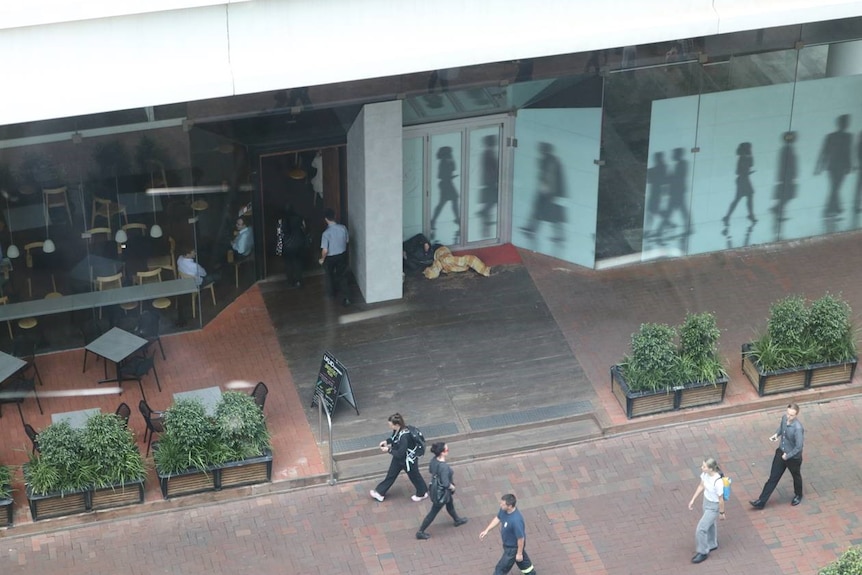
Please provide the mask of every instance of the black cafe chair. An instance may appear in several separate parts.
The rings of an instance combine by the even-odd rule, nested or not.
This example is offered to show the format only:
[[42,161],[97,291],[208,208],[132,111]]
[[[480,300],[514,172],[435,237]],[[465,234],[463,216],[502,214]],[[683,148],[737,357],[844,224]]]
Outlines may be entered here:
[[147,354],[145,350],[144,355],[138,356],[133,356],[120,365],[119,376],[120,384],[124,381],[137,381],[143,398],[146,399],[142,383],[142,379],[152,370],[159,392],[162,392],[155,364],[155,356]]
[[129,419],[131,414],[131,410],[129,406],[123,401],[117,408],[114,414],[123,419],[126,426],[128,426]]
[[153,411],[149,406],[146,401],[142,399],[139,403],[139,409],[145,421],[146,425],[144,440],[147,441],[146,457],[148,456],[153,438],[154,433],[161,433],[164,431],[163,420],[163,412]]
[[265,403],[268,393],[268,388],[263,382],[259,382],[254,388],[251,394],[256,404],[263,411]]
[[40,453],[40,449],[38,443],[38,434],[33,427],[29,424],[25,423],[24,426],[25,432],[30,440],[32,445],[32,449],[31,451],[33,454]]

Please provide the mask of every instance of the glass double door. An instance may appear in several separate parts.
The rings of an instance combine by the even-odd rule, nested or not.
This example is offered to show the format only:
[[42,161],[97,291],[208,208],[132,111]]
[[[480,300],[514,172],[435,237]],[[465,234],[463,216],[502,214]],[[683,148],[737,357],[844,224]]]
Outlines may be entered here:
[[433,242],[453,247],[472,245],[492,245],[501,242],[506,202],[501,200],[506,197],[508,165],[506,150],[508,116],[409,128],[404,134],[404,195],[403,234],[405,239],[422,232]]

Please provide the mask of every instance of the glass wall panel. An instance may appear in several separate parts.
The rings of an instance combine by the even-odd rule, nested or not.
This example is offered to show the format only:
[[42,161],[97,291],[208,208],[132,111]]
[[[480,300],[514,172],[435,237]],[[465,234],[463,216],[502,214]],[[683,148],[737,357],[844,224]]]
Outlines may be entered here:
[[469,173],[467,181],[468,187],[468,242],[491,240],[498,238],[500,181],[501,171],[501,125],[469,130]]
[[405,240],[417,234],[424,233],[423,216],[424,205],[423,184],[425,178],[424,169],[424,137],[403,138],[403,190],[402,239]]
[[461,200],[462,152],[462,131],[431,136],[429,176],[433,177],[430,186],[430,203],[432,211],[430,221],[430,238],[433,242],[448,245],[457,245],[461,243]]
[[515,151],[513,178],[512,240],[515,245],[592,268],[595,258],[595,230],[598,177],[598,168],[595,164],[600,149],[601,113],[600,108],[574,108],[570,109],[529,109],[520,111],[516,121],[517,147]]

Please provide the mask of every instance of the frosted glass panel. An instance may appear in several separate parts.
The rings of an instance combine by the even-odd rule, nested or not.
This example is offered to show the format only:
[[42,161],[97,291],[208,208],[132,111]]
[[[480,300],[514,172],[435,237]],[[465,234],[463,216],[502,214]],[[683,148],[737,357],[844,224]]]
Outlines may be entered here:
[[500,165],[500,125],[491,127],[471,130],[469,134],[468,221],[468,241],[473,242],[498,238]]
[[446,245],[458,245],[461,241],[461,161],[462,155],[461,132],[455,133],[435,135],[431,137],[431,151],[430,168],[431,180],[430,197],[432,213],[430,220],[430,240]]
[[424,164],[423,151],[424,137],[404,138],[403,145],[403,194],[402,213],[403,239],[409,238],[419,233],[423,233],[423,197]]

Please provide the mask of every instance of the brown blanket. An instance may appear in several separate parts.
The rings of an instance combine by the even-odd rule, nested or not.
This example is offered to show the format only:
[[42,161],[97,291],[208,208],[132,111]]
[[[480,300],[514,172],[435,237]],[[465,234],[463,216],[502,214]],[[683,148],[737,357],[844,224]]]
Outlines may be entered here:
[[434,261],[432,265],[426,268],[423,272],[426,278],[431,279],[439,277],[440,273],[462,272],[471,268],[481,275],[488,277],[490,274],[490,268],[481,261],[477,256],[471,255],[464,255],[454,256],[447,247],[444,246],[437,249],[434,254]]

